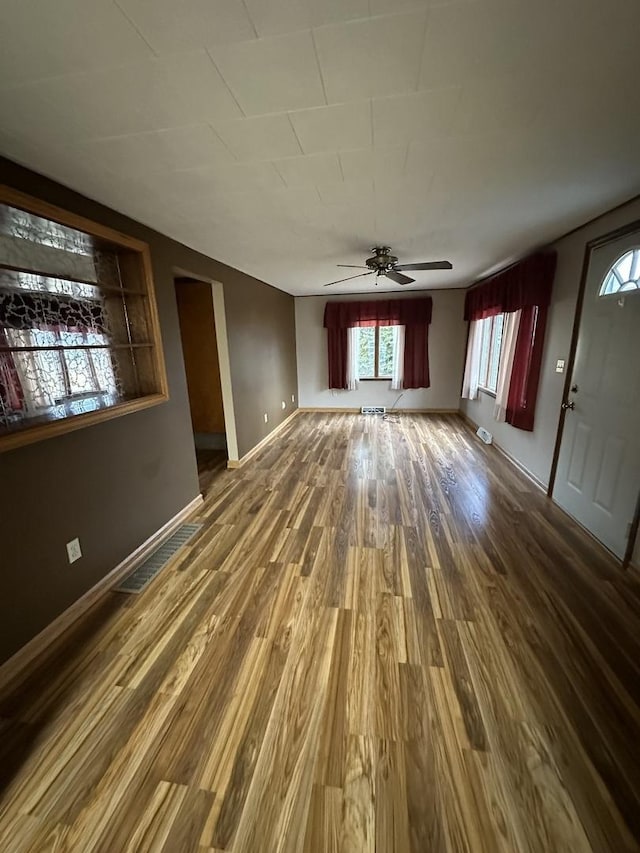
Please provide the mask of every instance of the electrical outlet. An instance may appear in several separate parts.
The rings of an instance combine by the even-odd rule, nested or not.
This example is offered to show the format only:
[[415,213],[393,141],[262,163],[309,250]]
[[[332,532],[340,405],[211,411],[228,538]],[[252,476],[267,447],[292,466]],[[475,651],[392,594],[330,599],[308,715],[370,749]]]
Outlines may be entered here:
[[291,396],[291,402],[294,403],[295,403],[295,396],[293,393]]
[[73,563],[82,557],[82,553],[80,543],[78,538],[76,538],[66,544],[67,551],[69,563],[71,564]]
[[266,413],[264,413],[264,422],[267,423],[268,423],[268,414]]
[[563,373],[565,368],[565,360],[563,359],[558,359],[556,363],[555,373]]
[[286,409],[286,405],[285,401],[282,401],[281,405],[283,410]]

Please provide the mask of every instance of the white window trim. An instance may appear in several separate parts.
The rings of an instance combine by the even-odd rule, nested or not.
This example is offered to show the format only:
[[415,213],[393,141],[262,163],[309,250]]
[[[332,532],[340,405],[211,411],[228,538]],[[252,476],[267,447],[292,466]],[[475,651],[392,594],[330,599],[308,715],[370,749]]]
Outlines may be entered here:
[[[350,391],[358,387],[357,383],[361,381],[372,382],[370,381],[391,382],[392,390],[398,390],[402,388],[404,357],[405,327],[398,325],[391,326],[361,327],[348,327],[347,376],[347,386]],[[360,376],[359,353],[359,334],[363,328],[374,328],[378,336],[380,328],[390,328],[394,330],[393,343],[393,365],[391,374],[384,376]]]
[[[491,331],[488,348],[489,350],[484,380],[487,380],[491,372],[491,358],[495,333],[495,321],[498,316],[502,316],[506,319],[507,314],[496,314],[477,322],[481,324],[486,323],[487,319],[491,321]],[[496,379],[496,388],[494,389],[482,382],[478,373],[478,389],[484,393],[495,398],[497,394],[498,384],[503,351],[503,346],[501,341],[501,348],[498,354],[498,369]],[[478,370],[482,359],[482,325],[480,325],[480,348]],[[504,327],[505,319],[503,319],[503,335],[504,333]]]

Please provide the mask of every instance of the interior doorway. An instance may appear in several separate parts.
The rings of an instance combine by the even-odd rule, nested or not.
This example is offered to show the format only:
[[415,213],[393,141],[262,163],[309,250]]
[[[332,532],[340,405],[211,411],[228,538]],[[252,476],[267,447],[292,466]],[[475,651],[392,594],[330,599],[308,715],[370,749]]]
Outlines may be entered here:
[[633,556],[640,488],[640,330],[640,223],[632,228],[588,246],[583,277],[582,301],[562,412],[553,497],[558,504],[594,535],[623,562],[635,562]]
[[205,494],[212,480],[227,467],[228,449],[218,342],[212,283],[186,276],[179,276],[174,279],[176,298],[194,441],[201,491]]

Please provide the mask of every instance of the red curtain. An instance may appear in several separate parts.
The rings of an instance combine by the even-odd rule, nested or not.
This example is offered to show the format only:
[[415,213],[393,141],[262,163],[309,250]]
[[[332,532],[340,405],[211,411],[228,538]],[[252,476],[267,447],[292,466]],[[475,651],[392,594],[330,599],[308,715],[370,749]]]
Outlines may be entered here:
[[324,315],[324,325],[327,330],[329,388],[347,389],[347,358],[348,340],[347,329],[355,327],[405,325],[404,377],[403,388],[428,388],[430,384],[428,357],[428,329],[432,315],[432,301],[430,297],[413,299],[348,302],[327,302]]
[[556,252],[540,252],[473,286],[466,294],[464,320],[476,320],[502,313],[508,313],[533,306],[546,307],[550,304],[551,291],[556,267]]
[[535,408],[542,360],[546,322],[547,307],[530,306],[522,310],[514,356],[514,360],[507,404],[506,422],[521,430],[532,431],[534,427]]
[[348,346],[348,336],[347,327],[327,327],[328,356],[328,372],[329,388],[334,389],[347,389],[347,368]]
[[551,251],[537,253],[471,288],[467,293],[465,301],[465,320],[473,321],[503,313],[522,310],[515,351],[507,405],[506,421],[517,428],[529,431],[533,430],[547,315],[556,267],[556,253]]
[[426,388],[430,387],[430,382],[428,352],[428,324],[411,324],[406,326],[405,331],[404,360],[404,369],[402,383],[402,388],[409,389]]

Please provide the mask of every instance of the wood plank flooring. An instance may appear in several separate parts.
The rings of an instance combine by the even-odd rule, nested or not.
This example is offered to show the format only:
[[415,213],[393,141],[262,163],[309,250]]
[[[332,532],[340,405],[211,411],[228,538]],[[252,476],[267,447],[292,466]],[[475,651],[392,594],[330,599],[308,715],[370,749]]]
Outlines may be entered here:
[[407,415],[388,421],[355,415],[301,414],[250,464],[237,471],[201,472],[206,491],[201,533],[141,596],[107,595],[0,697],[0,851],[231,853],[433,853],[619,852],[640,850],[640,582],[617,565],[492,448],[483,446],[458,417]]

